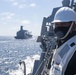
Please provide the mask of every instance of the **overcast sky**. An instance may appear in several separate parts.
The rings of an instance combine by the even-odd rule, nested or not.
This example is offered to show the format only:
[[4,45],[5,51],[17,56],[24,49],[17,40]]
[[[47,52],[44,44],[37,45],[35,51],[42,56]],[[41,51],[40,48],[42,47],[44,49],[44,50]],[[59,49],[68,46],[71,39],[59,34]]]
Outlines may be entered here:
[[63,0],[0,0],[0,36],[15,36],[17,31],[18,31],[21,25],[25,26],[24,27],[24,29],[31,31],[33,35],[40,35],[41,27],[43,19],[43,17],[49,17],[47,16],[51,15],[51,13],[53,9],[53,8],[61,6],[62,5],[61,1]]

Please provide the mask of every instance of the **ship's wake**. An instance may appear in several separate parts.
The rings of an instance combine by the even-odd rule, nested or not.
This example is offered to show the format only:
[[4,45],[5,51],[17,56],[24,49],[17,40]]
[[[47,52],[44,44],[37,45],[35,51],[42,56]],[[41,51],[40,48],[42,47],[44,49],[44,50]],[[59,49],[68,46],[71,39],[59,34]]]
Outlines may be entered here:
[[21,62],[25,62],[25,66],[24,63],[21,63],[20,65],[20,63],[16,66],[18,66],[18,69],[16,70],[9,70],[9,75],[24,75],[25,70],[24,72],[25,68],[26,65],[26,75],[30,75],[28,74],[32,73],[33,69],[34,63],[35,60],[39,60],[40,56],[41,55],[34,55],[31,57],[32,56],[27,56],[25,60],[22,60],[19,62],[23,61]]

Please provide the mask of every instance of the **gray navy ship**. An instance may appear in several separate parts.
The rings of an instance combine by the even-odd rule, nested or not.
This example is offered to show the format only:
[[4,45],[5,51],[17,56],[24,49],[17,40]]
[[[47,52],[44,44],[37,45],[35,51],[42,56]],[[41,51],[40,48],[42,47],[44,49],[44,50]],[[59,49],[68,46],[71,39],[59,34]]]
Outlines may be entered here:
[[16,34],[15,38],[18,39],[27,39],[32,37],[32,35],[28,30],[24,30],[22,25],[20,28],[20,29]]

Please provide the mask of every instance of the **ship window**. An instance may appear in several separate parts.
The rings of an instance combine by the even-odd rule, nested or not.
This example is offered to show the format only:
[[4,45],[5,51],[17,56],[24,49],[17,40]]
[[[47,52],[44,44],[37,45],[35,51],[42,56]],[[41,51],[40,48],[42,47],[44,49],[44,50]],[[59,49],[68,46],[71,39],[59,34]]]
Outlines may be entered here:
[[72,47],[76,44],[74,42],[69,45]]
[[62,59],[63,57],[70,49],[70,47],[66,44],[58,54],[59,54]]

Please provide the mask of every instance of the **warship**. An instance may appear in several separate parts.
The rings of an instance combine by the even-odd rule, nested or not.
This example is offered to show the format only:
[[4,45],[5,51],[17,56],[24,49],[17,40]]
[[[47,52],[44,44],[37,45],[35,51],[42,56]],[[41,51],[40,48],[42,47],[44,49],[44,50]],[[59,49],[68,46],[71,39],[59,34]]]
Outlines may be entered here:
[[17,39],[27,39],[32,37],[32,35],[28,30],[24,30],[22,25],[20,28],[20,30],[15,34],[18,35],[14,37]]
[[[42,52],[40,56],[40,59],[39,60],[35,60],[33,70],[30,74],[27,75],[68,75],[69,72],[73,74],[69,74],[72,75],[76,75],[76,71],[73,70],[76,70],[76,35],[70,39],[61,46],[58,48],[57,45],[57,39],[53,30],[53,27],[51,23],[53,21],[54,17],[55,14],[58,9],[65,6],[72,8],[75,12],[76,10],[76,2],[75,4],[74,0],[63,0],[62,2],[63,6],[59,7],[53,9],[52,15],[51,15],[48,17],[46,18],[45,16],[43,19],[42,27],[41,32],[41,36],[38,37],[37,42],[41,42],[41,45],[40,46],[42,50]],[[49,31],[47,30],[47,26],[49,27]],[[71,66],[72,64],[72,67],[70,67],[72,69],[69,69],[69,66]],[[26,73],[23,74],[26,75]]]

